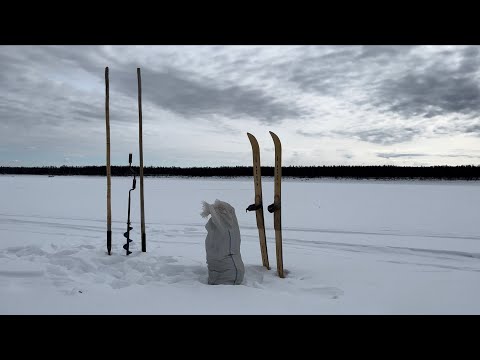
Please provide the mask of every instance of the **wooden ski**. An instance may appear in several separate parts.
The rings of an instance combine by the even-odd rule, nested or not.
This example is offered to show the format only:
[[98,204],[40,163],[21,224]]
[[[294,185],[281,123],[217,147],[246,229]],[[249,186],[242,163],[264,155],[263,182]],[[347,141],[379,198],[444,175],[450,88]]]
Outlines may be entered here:
[[280,278],[284,278],[283,261],[282,236],[281,217],[281,178],[282,174],[281,155],[282,149],[280,140],[277,135],[270,131],[270,133],[274,142],[275,152],[274,184],[274,203],[268,206],[268,211],[274,214],[274,224],[276,248],[277,271]]
[[245,211],[256,211],[256,218],[257,226],[259,234],[260,246],[262,261],[262,265],[269,269],[270,269],[267,248],[265,230],[262,197],[261,172],[260,154],[259,145],[255,137],[251,133],[246,133],[249,139],[252,147],[253,159],[253,171],[254,181],[255,199],[255,203],[250,205]]

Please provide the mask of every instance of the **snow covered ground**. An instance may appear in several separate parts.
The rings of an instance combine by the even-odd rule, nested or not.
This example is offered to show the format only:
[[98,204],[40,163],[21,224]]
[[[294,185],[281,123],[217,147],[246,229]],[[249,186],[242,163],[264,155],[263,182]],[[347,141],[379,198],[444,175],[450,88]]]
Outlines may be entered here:
[[[2,175],[0,182],[0,314],[480,314],[480,182],[456,182],[314,180],[285,179],[282,185],[282,209],[285,279],[278,278],[276,272],[273,216],[266,211],[265,218],[269,258],[272,270],[262,268],[254,212],[245,213],[245,208],[253,202],[253,179],[145,178],[145,201],[147,253],[140,252],[139,189],[132,191],[132,255],[126,257],[122,246],[125,242],[128,192],[133,178],[112,178],[113,249],[111,257],[106,254],[106,177],[59,177]],[[239,286],[207,285],[207,268],[205,258],[206,220],[200,217],[202,199],[212,204],[216,198],[230,203],[236,210],[242,238],[241,251],[246,270],[244,284]],[[264,204],[271,204],[273,197],[273,178],[263,178]]]

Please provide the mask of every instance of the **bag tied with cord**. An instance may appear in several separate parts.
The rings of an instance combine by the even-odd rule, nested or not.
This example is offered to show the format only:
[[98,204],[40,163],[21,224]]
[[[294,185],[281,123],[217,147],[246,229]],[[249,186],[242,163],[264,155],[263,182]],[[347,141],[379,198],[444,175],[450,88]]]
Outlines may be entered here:
[[217,200],[212,204],[203,201],[203,210],[200,216],[207,218],[210,214],[210,218],[205,226],[208,233],[205,242],[208,271],[208,284],[215,285],[224,284],[237,285],[242,283],[245,270],[240,251],[240,246],[241,240],[238,222],[234,208],[229,204],[223,201]]

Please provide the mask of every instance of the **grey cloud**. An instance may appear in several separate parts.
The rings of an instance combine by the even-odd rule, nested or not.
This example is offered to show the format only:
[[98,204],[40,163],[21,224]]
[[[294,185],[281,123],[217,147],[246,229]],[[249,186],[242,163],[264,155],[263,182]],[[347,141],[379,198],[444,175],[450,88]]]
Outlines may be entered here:
[[378,144],[384,145],[388,145],[405,142],[412,140],[415,136],[421,133],[421,129],[407,128],[393,128],[375,129],[352,131],[347,131],[343,130],[339,131],[335,131],[335,133],[345,136],[354,138],[363,141]]
[[307,47],[304,54],[300,56],[295,62],[288,64],[289,68],[287,73],[290,75],[288,80],[296,84],[303,90],[316,92],[327,95],[336,95],[350,82],[362,76],[354,70],[355,65],[351,64],[359,52],[359,47],[334,48],[334,51],[325,53],[324,48],[309,48]]
[[[76,64],[82,61],[87,55],[87,49],[78,47],[67,47],[63,48],[39,46],[8,47],[0,48],[0,66],[8,71],[2,71],[0,77],[1,86],[0,93],[0,121],[5,124],[15,124],[15,126],[32,127],[48,125],[64,125],[66,129],[71,121],[89,122],[103,116],[103,99],[81,91],[67,81],[70,75],[81,77],[76,66],[71,66],[72,61]],[[69,60],[67,56],[72,56],[76,61]]]
[[460,70],[462,73],[471,74],[476,72],[479,70],[480,62],[480,46],[470,46],[463,50],[463,57],[462,61],[460,65]]
[[416,153],[378,153],[376,154],[378,157],[385,158],[390,158],[409,157],[407,158],[414,157],[418,157],[429,156],[428,154]]
[[463,118],[453,117],[450,122],[444,125],[440,125],[433,128],[433,133],[437,135],[451,135],[460,133],[473,135],[480,136],[480,125],[479,118],[476,116],[468,117],[464,116]]
[[103,78],[105,65],[99,60],[110,61],[109,56],[102,46],[96,46],[78,45],[76,46],[55,46],[41,47],[36,55],[41,62],[49,61],[51,64],[60,63],[65,66],[69,66],[76,69],[76,70],[81,69],[95,75]]
[[[97,119],[101,117],[103,120],[103,114],[104,110],[105,109],[94,106],[90,106],[89,108],[81,109],[72,109],[72,114],[76,115],[75,118],[81,121],[90,122],[95,121],[95,119]],[[83,104],[83,107],[85,107],[85,104]]]
[[422,130],[418,128],[404,127],[406,128],[378,128],[362,130],[335,130],[328,132],[308,132],[301,130],[296,131],[297,134],[307,137],[319,137],[339,135],[342,137],[352,138],[367,142],[384,145],[388,145],[410,141],[416,136],[422,133]]
[[[279,101],[260,90],[232,85],[224,87],[214,83],[213,79],[202,79],[173,68],[169,68],[162,72],[154,71],[148,69],[142,70],[142,96],[147,100],[158,106],[169,110],[187,117],[194,116],[202,116],[221,115],[231,118],[239,118],[252,117],[269,124],[288,118],[295,118],[303,115],[303,111],[294,104],[290,104]],[[136,96],[137,88],[135,67],[133,64],[115,73],[116,89],[132,96]]]
[[[231,118],[238,118],[251,117],[268,124],[280,121],[287,118],[295,118],[303,115],[305,111],[293,103],[279,100],[267,94],[263,90],[242,86],[232,85],[226,86],[215,79],[208,79],[196,74],[180,70],[164,63],[160,71],[142,67],[142,95],[144,99],[157,106],[187,117],[194,116],[202,116],[221,115]],[[72,52],[79,53],[78,49],[55,47],[53,51],[58,57],[75,58],[76,65],[93,74],[103,76],[103,69],[93,63],[91,54],[96,53],[98,57],[104,57],[106,62],[112,64],[110,68],[110,80],[112,92],[117,90],[133,98],[137,98],[137,91],[136,68],[142,64],[136,63],[121,62],[116,58],[111,56],[102,48],[88,48],[82,49],[82,57],[72,56]],[[223,55],[215,55],[215,48],[211,48],[212,53],[211,58],[213,62],[217,61],[220,70],[223,64],[236,67],[249,62],[244,58],[239,58],[229,62]],[[218,48],[218,53],[222,54],[222,49]]]
[[438,126],[433,129],[434,134],[441,135],[445,135],[450,134],[454,131],[453,130],[451,127],[443,126]]
[[[0,53],[0,66],[7,71],[0,72],[0,80],[3,90],[0,94],[9,105],[2,108],[3,119],[14,119],[21,122],[32,123],[34,119],[29,101],[35,98],[38,114],[42,115],[45,122],[72,117],[77,121],[88,122],[104,116],[103,98],[100,94],[104,94],[103,81],[105,64],[110,66],[110,74],[111,112],[121,121],[129,117],[125,112],[125,105],[115,105],[115,92],[123,93],[131,99],[133,105],[137,95],[136,67],[142,64],[131,63],[131,58],[113,57],[105,48],[96,46],[38,46],[20,48],[16,47],[4,48]],[[215,79],[205,79],[198,74],[188,73],[171,67],[163,66],[163,70],[152,70],[148,68],[142,68],[142,87],[144,101],[148,101],[157,106],[187,117],[197,117],[212,118],[217,115],[235,119],[255,118],[262,122],[269,124],[289,118],[297,118],[305,112],[293,103],[279,100],[259,89],[232,84],[226,85]],[[75,84],[64,83],[62,88],[52,83],[61,68],[65,76],[82,77],[82,70],[98,80],[99,88],[95,90],[97,98],[92,104],[92,99],[85,98]],[[6,94],[12,95],[7,101]],[[56,104],[51,107],[46,104]],[[240,63],[245,60],[239,59]]]
[[[407,118],[416,117],[431,118],[435,116],[459,113],[466,115],[476,115],[480,109],[480,46],[471,46],[461,49],[441,48],[430,58],[422,51],[416,46],[344,46],[324,48],[318,47],[302,49],[303,53],[296,61],[289,64],[289,79],[303,90],[337,98],[343,98],[358,105],[381,112],[399,114]],[[363,95],[356,98],[351,96],[351,90]]]
[[[384,80],[375,91],[376,105],[385,106],[387,110],[408,117],[415,116],[430,117],[452,113],[472,114],[480,111],[480,89],[478,81],[475,77],[475,73],[479,71],[480,59],[480,47],[470,47],[454,54],[461,56],[461,62],[454,67],[453,60],[446,56],[419,70],[413,65],[408,72],[396,78]],[[416,60],[417,65],[421,64],[420,60]]]
[[340,96],[342,92],[347,91],[358,86],[357,83],[364,85],[368,85],[369,77],[378,77],[382,72],[378,72],[379,67],[388,68],[397,62],[402,58],[408,55],[413,46],[333,46],[331,47],[310,47],[302,48],[303,54],[294,62],[290,64],[289,73],[291,74],[289,80],[297,84],[303,90],[316,92],[324,95],[335,96]]
[[449,154],[445,155],[436,155],[434,156],[449,157],[458,157],[475,158],[480,158],[480,156],[471,155],[467,154]]
[[[72,121],[91,122],[104,117],[104,108],[101,103],[101,101],[93,100],[82,95],[72,89],[71,93],[64,93],[61,97],[58,94],[59,87],[52,87],[48,89],[44,89],[37,87],[32,87],[26,89],[21,93],[12,98],[8,95],[6,96],[0,92],[0,123],[13,124],[17,126],[33,127],[41,125],[60,125],[65,124],[66,127]],[[83,101],[78,101],[83,98]]]
[[0,84],[2,87],[9,86],[9,79],[13,76],[17,76],[22,74],[17,72],[16,59],[9,54],[4,52],[0,52],[0,68],[2,69],[0,72]]
[[378,153],[376,154],[378,157],[385,158],[394,158],[405,157],[409,158],[414,157],[442,157],[455,158],[459,157],[468,158],[480,158],[480,156],[478,156],[467,154],[438,154],[416,153]]
[[465,128],[465,132],[468,133],[474,133],[480,136],[480,125],[478,124],[474,125],[472,125]]
[[[249,49],[232,57],[224,47],[211,47],[200,55],[215,62],[220,77],[226,72],[245,71],[246,64],[255,65],[250,70],[260,78],[286,79],[296,84],[303,90],[333,96],[344,96],[343,92],[352,89],[363,89],[367,97],[355,100],[357,104],[380,108],[409,117],[414,116],[432,117],[450,112],[472,113],[480,108],[480,89],[472,75],[478,70],[480,63],[480,46],[470,46],[461,51],[447,50],[442,53],[442,59],[435,61],[418,57],[411,51],[415,46],[378,46],[306,46],[292,47],[289,51],[295,55],[287,61],[271,64],[261,61],[251,62],[246,54],[253,56],[259,52],[258,48]],[[308,113],[289,99],[278,99],[261,89],[233,84],[227,85],[219,79],[202,77],[198,74],[189,73],[165,66],[169,60],[162,60],[163,65],[154,69],[142,68],[144,88],[144,98],[156,105],[185,116],[206,116],[217,114],[233,118],[252,117],[269,124],[289,118],[297,118]],[[135,68],[142,65],[131,61],[132,54],[118,46],[115,55],[100,46],[37,46],[0,52],[0,64],[3,69],[11,69],[0,73],[0,82],[5,83],[7,73],[19,73],[18,78],[32,63],[65,67],[72,66],[77,70],[86,71],[102,83],[104,66],[111,64],[111,91],[120,90],[135,99],[136,89]],[[461,61],[455,69],[449,66],[451,56],[461,56]],[[394,77],[395,69],[402,65],[407,69]],[[179,54],[169,53],[165,58],[172,59]],[[14,55],[23,52],[29,55],[23,57]]]
[[378,144],[387,145],[398,143],[407,142],[411,140],[416,136],[422,133],[422,129],[407,127],[405,128],[381,128],[361,130],[334,130],[330,132],[308,132],[301,130],[296,131],[297,134],[307,137],[322,137],[326,136],[339,135],[343,137],[352,138],[367,142]]
[[297,132],[296,133],[303,136],[310,137],[317,137],[328,136],[328,134],[324,132],[307,132],[300,129],[299,129],[295,131]]
[[[97,133],[104,130],[104,67],[110,67],[111,120],[135,124],[137,117],[137,89],[136,68],[141,66],[144,106],[147,122],[160,108],[204,123],[217,132],[238,130],[241,120],[255,119],[266,124],[309,117],[312,111],[318,120],[329,116],[335,125],[334,110],[340,109],[342,118],[354,116],[347,124],[338,123],[335,131],[330,130],[309,132],[296,123],[296,134],[307,137],[348,137],[376,144],[386,145],[407,142],[420,135],[435,136],[458,133],[480,136],[478,113],[480,109],[480,46],[424,49],[414,46],[298,46],[283,48],[255,47],[243,49],[223,47],[179,48],[175,47],[155,48],[154,52],[142,48],[87,46],[6,46],[0,48],[0,124],[3,132],[2,141],[9,143],[11,134],[24,131],[23,139],[32,138],[45,129],[44,134],[54,133],[64,138],[72,136],[72,125]],[[411,118],[423,118],[419,128],[415,128]],[[320,110],[306,110],[318,103]],[[388,118],[392,113],[396,116],[393,124]],[[313,95],[325,95],[334,99],[325,99]],[[330,100],[333,109],[324,110]],[[405,124],[397,123],[403,118]],[[405,153],[409,156],[423,156]]]
[[381,101],[380,104],[388,106],[389,111],[406,116],[422,116],[427,118],[448,113],[456,112],[461,113],[471,113],[480,110],[480,89],[475,80],[465,75],[456,76],[440,71],[434,71],[433,69],[431,73],[417,74],[409,74],[397,81],[389,81],[383,85],[377,92]]
[[[94,74],[100,70],[100,75],[103,64],[95,60],[95,57],[105,57],[108,55],[98,46],[26,46],[16,47],[6,46],[0,49],[0,64],[3,69],[9,69],[9,72],[3,72],[3,74],[9,74],[13,80],[21,80],[23,75],[23,80],[31,80],[31,76],[35,75],[39,78],[43,78],[48,82],[49,76],[62,68],[69,69],[71,75],[81,70]],[[27,72],[29,77],[24,77]]]
[[400,46],[382,45],[377,45],[373,46],[362,46],[360,54],[355,59],[378,59],[382,58],[391,61],[391,59],[397,56],[401,55],[405,55],[409,53],[415,46],[405,45]]

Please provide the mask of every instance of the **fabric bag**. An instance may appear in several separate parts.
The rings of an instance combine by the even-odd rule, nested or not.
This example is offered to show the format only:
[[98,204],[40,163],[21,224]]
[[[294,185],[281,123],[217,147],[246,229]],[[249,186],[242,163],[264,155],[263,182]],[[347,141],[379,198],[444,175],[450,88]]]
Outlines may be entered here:
[[240,251],[240,246],[241,240],[238,222],[234,208],[229,204],[223,201],[217,200],[212,204],[203,201],[203,209],[201,216],[205,218],[212,215],[205,226],[208,233],[205,241],[206,257],[208,268],[208,284],[214,285],[223,284],[237,285],[242,283],[245,270]]

